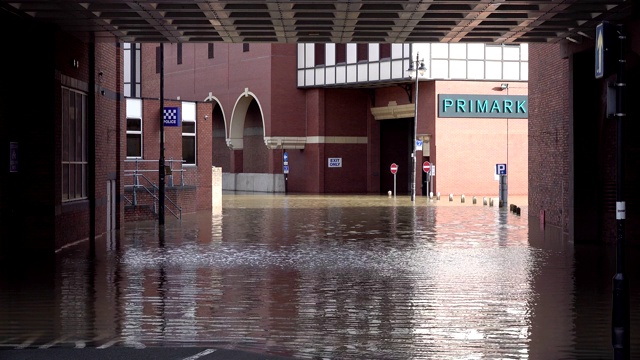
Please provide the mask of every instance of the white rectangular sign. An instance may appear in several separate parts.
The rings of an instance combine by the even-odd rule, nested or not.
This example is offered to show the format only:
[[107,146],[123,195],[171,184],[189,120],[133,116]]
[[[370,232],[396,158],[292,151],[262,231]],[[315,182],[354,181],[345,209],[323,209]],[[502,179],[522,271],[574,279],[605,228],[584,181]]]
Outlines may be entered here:
[[342,167],[342,158],[328,158],[328,167],[331,168],[335,168]]

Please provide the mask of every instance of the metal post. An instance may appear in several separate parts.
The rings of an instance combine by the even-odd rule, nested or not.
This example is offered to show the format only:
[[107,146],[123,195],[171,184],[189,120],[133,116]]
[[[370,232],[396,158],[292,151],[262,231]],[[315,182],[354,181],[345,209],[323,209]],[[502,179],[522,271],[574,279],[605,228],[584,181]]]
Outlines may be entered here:
[[165,135],[164,130],[164,44],[160,42],[160,120],[160,149],[159,166],[159,202],[158,215],[159,225],[164,225],[165,221],[165,211],[164,204],[165,190],[164,147],[164,140]]
[[394,172],[393,177],[394,175],[393,179],[394,179],[393,193],[394,199],[396,196],[396,175]]
[[417,150],[416,143],[417,130],[418,114],[418,99],[419,77],[419,72],[418,70],[420,62],[419,59],[419,53],[416,53],[416,70],[415,74],[416,78],[415,91],[415,103],[414,124],[412,138],[412,161],[411,172],[412,176],[411,191],[411,201],[415,203],[416,195],[416,155]]
[[616,251],[616,273],[613,279],[612,340],[615,360],[630,359],[629,313],[628,282],[624,274],[624,222],[626,217],[623,184],[623,148],[622,144],[623,138],[623,119],[626,115],[623,104],[625,84],[625,42],[626,38],[622,26],[618,25],[616,30],[618,34],[619,44],[619,53],[616,83],[616,104],[617,142],[616,164],[617,168],[616,179],[616,214],[617,228]]

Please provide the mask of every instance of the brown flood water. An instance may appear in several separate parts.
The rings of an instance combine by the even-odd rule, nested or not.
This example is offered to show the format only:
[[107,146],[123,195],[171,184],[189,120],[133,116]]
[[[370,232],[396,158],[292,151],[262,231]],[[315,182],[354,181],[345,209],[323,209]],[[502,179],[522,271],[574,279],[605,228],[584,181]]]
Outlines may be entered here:
[[[155,222],[128,223],[123,231],[98,241],[94,255],[83,245],[58,252],[54,263],[3,271],[0,277],[0,348],[69,346],[81,342],[89,346],[205,346],[235,348],[307,359],[611,359],[611,282],[615,262],[613,249],[606,246],[579,246],[563,243],[551,231],[541,232],[537,223],[529,225],[525,197],[509,199],[523,208],[521,216],[466,198],[466,202],[430,201],[420,196],[413,206],[408,197],[224,194],[222,209],[183,216],[183,220],[169,219],[162,231]],[[636,305],[640,300],[639,267],[630,265],[632,358],[640,358],[640,318]],[[637,249],[628,249],[627,263],[637,264],[640,259]]]

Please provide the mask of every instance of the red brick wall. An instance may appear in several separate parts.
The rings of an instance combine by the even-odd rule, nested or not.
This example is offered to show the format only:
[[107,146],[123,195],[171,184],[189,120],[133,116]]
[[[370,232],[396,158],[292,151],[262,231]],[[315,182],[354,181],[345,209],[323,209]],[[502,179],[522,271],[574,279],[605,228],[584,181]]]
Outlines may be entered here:
[[531,44],[529,54],[529,136],[531,140],[528,145],[529,187],[528,202],[530,216],[537,218],[541,210],[545,211],[545,220],[547,224],[560,228],[564,233],[568,233],[569,215],[569,177],[570,149],[569,145],[570,131],[570,114],[571,69],[569,60],[561,57],[561,47],[557,44]]

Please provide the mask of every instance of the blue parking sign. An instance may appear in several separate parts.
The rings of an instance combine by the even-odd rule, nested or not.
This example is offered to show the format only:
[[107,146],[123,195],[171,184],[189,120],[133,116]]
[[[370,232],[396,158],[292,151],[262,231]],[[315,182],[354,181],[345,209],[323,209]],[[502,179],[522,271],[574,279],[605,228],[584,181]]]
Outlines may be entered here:
[[496,164],[496,175],[506,175],[507,173],[507,165],[505,164]]

